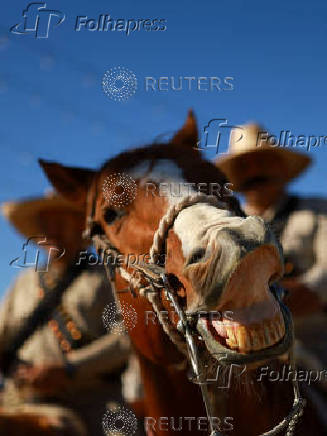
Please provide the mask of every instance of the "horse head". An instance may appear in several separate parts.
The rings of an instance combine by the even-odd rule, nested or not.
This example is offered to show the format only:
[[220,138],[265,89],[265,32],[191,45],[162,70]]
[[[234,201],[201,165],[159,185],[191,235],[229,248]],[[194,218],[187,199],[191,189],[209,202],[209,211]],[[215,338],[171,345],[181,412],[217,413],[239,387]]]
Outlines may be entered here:
[[[139,296],[135,298],[129,293],[118,293],[121,303],[133,305],[139,320],[130,335],[139,353],[145,358],[158,365],[177,364],[183,360],[183,343],[185,339],[180,316],[164,316],[157,311],[176,312],[176,305],[183,313],[202,357],[206,355],[226,363],[251,363],[269,360],[287,352],[292,342],[289,314],[279,300],[274,285],[283,274],[283,261],[280,247],[273,233],[260,217],[244,216],[226,178],[212,163],[202,158],[196,146],[198,140],[196,123],[193,114],[189,113],[186,123],[168,144],[155,144],[126,151],[107,161],[91,181],[76,170],[55,163],[41,162],[42,166],[57,190],[71,200],[87,205],[87,225],[90,236],[97,235],[121,254],[141,257],[145,264],[156,264],[164,273],[166,284],[174,299],[168,298],[166,293],[153,288],[157,299]],[[116,272],[116,290],[124,290],[133,275],[132,265],[123,265]],[[157,324],[146,315],[154,309],[156,313]]]

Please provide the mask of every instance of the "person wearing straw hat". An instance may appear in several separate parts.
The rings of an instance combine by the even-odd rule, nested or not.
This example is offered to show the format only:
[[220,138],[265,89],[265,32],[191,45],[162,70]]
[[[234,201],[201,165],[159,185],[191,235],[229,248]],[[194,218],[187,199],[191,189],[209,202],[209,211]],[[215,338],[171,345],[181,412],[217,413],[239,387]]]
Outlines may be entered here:
[[[6,374],[3,396],[3,408],[0,414],[0,434],[2,424],[9,419],[5,411],[17,411],[27,416],[42,415],[63,435],[103,436],[102,419],[109,401],[114,408],[122,403],[121,388],[121,374],[129,357],[130,345],[126,335],[106,331],[102,321],[102,314],[106,305],[115,303],[103,266],[77,263],[78,253],[87,249],[87,244],[81,238],[84,222],[85,211],[81,210],[58,195],[53,194],[48,196],[3,204],[2,212],[21,235],[39,242],[39,247],[51,255],[50,266],[40,271],[35,268],[29,268],[19,276],[0,307],[0,366]],[[14,354],[7,352],[19,341]],[[25,330],[31,330],[31,321],[36,328],[27,334]]]
[[[304,198],[287,193],[287,184],[302,173],[311,163],[311,159],[308,155],[289,149],[270,144],[265,138],[269,137],[265,130],[255,123],[242,126],[232,130],[230,138],[229,152],[216,160],[216,164],[226,175],[233,185],[233,189],[243,195],[245,199],[243,207],[247,215],[259,215],[272,226],[283,247],[285,259],[286,286],[296,298],[291,297],[295,312],[301,314],[306,311],[317,308],[317,305],[327,303],[327,251],[324,244],[327,236],[327,200],[320,198]],[[305,300],[310,304],[310,308],[304,304],[305,296],[313,297]]]
[[327,301],[327,201],[322,198],[305,198],[287,193],[287,184],[301,174],[311,163],[311,159],[308,155],[269,142],[269,134],[259,125],[252,123],[231,130],[229,151],[216,160],[216,164],[226,175],[233,185],[233,189],[241,194],[245,200],[243,207],[247,215],[258,215],[271,225],[282,245],[285,259],[285,274],[282,284],[289,294],[285,300],[291,309],[295,318],[296,337],[300,338],[305,348],[298,355],[298,362],[305,351],[311,351],[323,361],[327,363],[327,355],[325,333],[327,329],[327,318],[324,312]]

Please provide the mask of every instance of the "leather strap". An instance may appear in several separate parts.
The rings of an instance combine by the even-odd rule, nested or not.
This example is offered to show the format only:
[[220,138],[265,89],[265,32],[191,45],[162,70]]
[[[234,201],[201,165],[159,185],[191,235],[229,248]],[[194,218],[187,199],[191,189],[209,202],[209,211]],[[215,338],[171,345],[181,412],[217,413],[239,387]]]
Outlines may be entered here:
[[52,291],[48,293],[44,297],[35,308],[32,313],[27,316],[21,326],[21,327],[2,354],[2,365],[1,370],[4,375],[7,375],[12,365],[17,358],[18,352],[27,340],[34,334],[36,330],[40,328],[50,320],[53,311],[61,302],[63,295],[73,282],[86,268],[88,264],[81,262],[79,264],[75,261],[66,268],[65,272]]

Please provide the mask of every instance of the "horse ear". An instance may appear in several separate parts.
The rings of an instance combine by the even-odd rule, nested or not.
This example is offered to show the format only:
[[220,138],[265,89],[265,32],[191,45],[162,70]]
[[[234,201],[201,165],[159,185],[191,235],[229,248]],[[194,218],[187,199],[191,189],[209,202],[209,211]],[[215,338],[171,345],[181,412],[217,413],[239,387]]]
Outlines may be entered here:
[[87,192],[95,173],[93,170],[82,168],[64,166],[58,163],[39,159],[39,163],[49,180],[56,190],[60,194],[70,201],[76,202],[83,205],[86,201]]
[[196,119],[194,114],[191,108],[188,112],[188,115],[186,121],[181,129],[176,133],[171,142],[177,145],[183,145],[194,148],[197,147],[198,137],[198,131]]

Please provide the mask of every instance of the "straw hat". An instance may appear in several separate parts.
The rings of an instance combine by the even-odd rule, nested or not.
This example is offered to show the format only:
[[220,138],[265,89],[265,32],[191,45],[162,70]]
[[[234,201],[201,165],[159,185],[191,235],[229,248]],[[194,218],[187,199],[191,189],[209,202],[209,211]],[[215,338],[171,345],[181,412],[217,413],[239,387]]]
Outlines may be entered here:
[[[273,177],[279,178],[286,182],[296,177],[310,165],[311,159],[308,155],[277,146],[272,146],[266,139],[270,134],[262,135],[259,134],[267,131],[255,123],[249,123],[231,131],[229,146],[229,150],[227,154],[217,159],[215,163],[218,168],[222,170],[234,186],[233,189],[237,190],[241,190],[245,182],[254,177],[258,178]],[[257,163],[254,167],[247,171],[245,166],[249,159]],[[280,162],[280,166],[270,164],[276,162]]]
[[38,235],[42,233],[40,214],[45,211],[50,212],[54,211],[54,218],[55,220],[59,212],[61,216],[66,213],[76,213],[78,217],[83,218],[85,212],[76,206],[75,203],[67,201],[62,197],[54,193],[50,193],[42,197],[31,198],[20,201],[15,201],[3,203],[1,207],[2,213],[15,228],[19,232],[28,238]]

